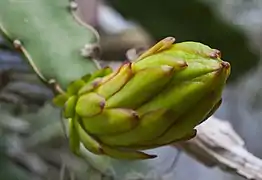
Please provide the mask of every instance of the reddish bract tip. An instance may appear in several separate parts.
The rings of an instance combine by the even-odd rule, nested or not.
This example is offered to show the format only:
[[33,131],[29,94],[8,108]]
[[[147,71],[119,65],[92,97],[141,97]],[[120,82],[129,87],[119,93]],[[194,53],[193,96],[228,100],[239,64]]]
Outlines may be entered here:
[[132,111],[132,116],[136,119],[140,119],[139,115],[134,111]]
[[212,58],[221,58],[221,52],[219,50],[215,49],[214,49],[212,53],[209,54],[209,57]]
[[132,63],[128,60],[124,60],[126,61],[123,61],[122,65],[119,67],[125,66],[123,65],[128,64]]
[[179,66],[182,68],[188,67],[188,66],[187,62],[183,61],[182,61]]
[[118,74],[120,71],[126,67],[130,68],[128,69],[133,69],[131,68],[132,64],[130,61],[124,61],[122,65],[120,66],[115,74]]
[[99,107],[100,105],[101,109],[104,109],[105,105],[105,102],[103,100],[101,103],[100,101]]
[[95,79],[92,83],[92,86],[95,88],[99,85],[102,79],[103,78],[99,78]]
[[127,60],[123,62],[117,69],[112,76],[113,77],[118,74],[121,70],[127,66],[131,69],[131,67],[132,63],[129,61]]
[[230,68],[230,63],[224,61],[222,62],[221,63],[222,67],[228,69]]

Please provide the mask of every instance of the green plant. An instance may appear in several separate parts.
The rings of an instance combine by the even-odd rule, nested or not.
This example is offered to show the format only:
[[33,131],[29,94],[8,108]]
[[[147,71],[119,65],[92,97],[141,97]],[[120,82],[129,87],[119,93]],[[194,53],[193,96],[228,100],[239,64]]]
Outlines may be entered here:
[[[230,65],[220,59],[220,52],[202,44],[193,42],[178,43],[173,45],[174,39],[168,38],[158,43],[133,62],[124,64],[118,71],[112,72],[110,68],[100,69],[93,55],[98,46],[98,36],[92,28],[83,24],[74,13],[77,8],[76,3],[63,0],[16,1],[2,0],[0,4],[0,30],[13,47],[21,52],[40,79],[52,89],[58,95],[55,100],[57,104],[62,106],[66,103],[64,114],[69,120],[71,149],[77,154],[81,154],[79,143],[83,143],[87,149],[96,154],[104,154],[117,158],[140,159],[156,157],[134,151],[124,152],[123,148],[136,150],[162,146],[175,141],[192,138],[195,134],[194,127],[211,115],[218,107],[221,100],[221,93],[230,70]],[[101,134],[106,135],[113,133],[121,133],[111,136],[99,137],[90,135],[89,131],[96,135]],[[159,93],[159,96],[145,104],[144,103]],[[134,127],[134,132],[123,134],[122,133],[132,129]],[[154,132],[159,136],[164,134],[163,138],[154,137]],[[145,122],[146,127],[139,126],[140,122]],[[161,120],[165,121],[164,125],[158,126]],[[106,106],[114,109],[103,111]],[[135,100],[135,96],[142,96]],[[174,127],[172,121],[176,121]]]
[[202,44],[193,42],[188,42],[178,43],[173,45],[174,39],[169,37],[161,41],[143,54],[133,62],[129,63],[124,63],[119,69],[114,72],[108,68],[104,68],[71,83],[68,87],[66,92],[57,96],[54,100],[55,104],[64,108],[64,117],[69,119],[70,123],[70,143],[72,151],[79,155],[80,141],[90,151],[96,154],[101,154],[108,155],[115,158],[134,159],[144,159],[157,157],[154,155],[150,155],[134,150],[140,150],[158,147],[179,141],[191,139],[196,133],[194,127],[205,120],[214,113],[221,103],[221,95],[226,81],[230,73],[230,65],[220,59],[220,52]]

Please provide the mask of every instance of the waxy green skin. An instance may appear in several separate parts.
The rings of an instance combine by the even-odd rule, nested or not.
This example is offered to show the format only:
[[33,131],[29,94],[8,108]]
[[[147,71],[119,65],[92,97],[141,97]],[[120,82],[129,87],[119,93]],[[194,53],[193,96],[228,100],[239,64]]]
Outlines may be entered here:
[[78,153],[80,141],[90,151],[96,154],[105,155],[119,159],[147,159],[156,157],[156,155],[150,155],[138,150],[154,148],[193,138],[196,134],[195,127],[210,117],[217,109],[221,103],[221,96],[228,77],[230,73],[230,64],[220,59],[220,52],[200,43],[192,42],[174,43],[174,38],[168,37],[159,42],[140,56],[137,60],[123,64],[118,70],[113,72],[110,68],[101,69],[92,75],[88,75],[81,79],[75,81],[70,84],[66,93],[59,95],[54,99],[54,103],[64,108],[65,117],[70,119],[70,146],[73,152]]
[[0,0],[0,34],[10,42],[10,46],[18,50],[24,57],[23,59],[29,64],[40,78],[43,81],[48,84],[55,80],[63,90],[66,88],[70,82],[86,74],[86,72],[93,72],[98,69],[98,65],[92,57],[82,55],[85,49],[85,45],[91,45],[96,46],[99,40],[99,37],[96,31],[91,27],[82,22],[76,15],[76,8],[70,7],[71,0]]

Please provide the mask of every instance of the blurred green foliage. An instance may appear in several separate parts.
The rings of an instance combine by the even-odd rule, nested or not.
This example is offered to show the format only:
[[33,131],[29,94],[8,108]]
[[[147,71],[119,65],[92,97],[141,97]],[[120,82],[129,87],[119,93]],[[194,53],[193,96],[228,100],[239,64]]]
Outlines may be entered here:
[[259,55],[250,51],[247,38],[242,30],[234,25],[230,24],[216,15],[216,13],[211,10],[208,5],[198,0],[175,1],[173,0],[127,0],[109,0],[109,3],[125,17],[125,18],[133,20],[137,22],[141,25],[157,40],[159,40],[167,36],[175,36],[178,42],[185,41],[194,41],[201,42],[219,50],[222,52],[222,58],[232,64],[232,73],[229,80],[232,81],[244,74],[257,64],[259,60]]

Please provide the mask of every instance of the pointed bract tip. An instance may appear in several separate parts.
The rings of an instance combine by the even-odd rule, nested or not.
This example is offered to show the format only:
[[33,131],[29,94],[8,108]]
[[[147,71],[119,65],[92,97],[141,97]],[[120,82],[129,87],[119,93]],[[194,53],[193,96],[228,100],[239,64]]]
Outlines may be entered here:
[[115,72],[113,76],[111,77],[113,77],[119,73],[122,72],[120,71],[126,68],[131,69],[132,63],[129,61],[124,61],[118,68]]
[[153,159],[159,156],[153,154],[152,155],[148,154],[148,159]]
[[230,63],[223,61],[221,63],[221,71],[222,69],[221,73],[222,71],[226,74],[227,78],[228,78],[231,72],[231,67]]
[[161,68],[164,72],[169,72],[173,70],[174,68],[172,66],[166,65],[162,65]]
[[144,152],[138,151],[140,154],[142,156],[137,159],[134,160],[136,160],[140,159],[141,160],[153,159],[159,156],[155,155],[156,154],[148,154]]
[[99,104],[101,109],[104,109],[106,103],[104,102],[106,101],[101,101]]
[[179,61],[179,65],[181,68],[185,68],[189,66],[188,65],[186,61]]
[[139,118],[140,120],[140,117],[137,112],[132,110],[132,112],[131,113],[134,118],[138,120]]
[[127,60],[126,60],[122,63],[121,67],[127,64],[131,64],[131,61]]
[[99,86],[101,81],[102,81],[102,78],[98,78],[94,80],[90,83],[92,84],[88,84],[84,86],[78,91],[78,95],[82,95],[91,91]]
[[217,68],[215,74],[218,75],[225,74],[228,78],[229,76],[231,71],[231,67],[230,63],[224,61],[220,62],[218,70]]
[[213,49],[213,52],[209,54],[209,57],[212,58],[221,58],[221,51],[217,50],[218,49]]
[[100,83],[102,80],[102,78],[99,78],[95,79],[92,83],[93,88],[94,88],[98,87]]
[[163,39],[164,42],[173,43],[177,40],[175,38],[170,36],[171,37],[167,37]]
[[230,63],[224,61],[222,62],[221,63],[222,67],[226,69],[229,69],[230,67]]

